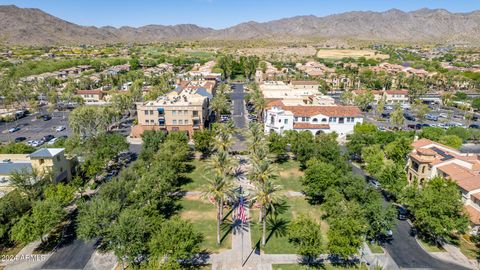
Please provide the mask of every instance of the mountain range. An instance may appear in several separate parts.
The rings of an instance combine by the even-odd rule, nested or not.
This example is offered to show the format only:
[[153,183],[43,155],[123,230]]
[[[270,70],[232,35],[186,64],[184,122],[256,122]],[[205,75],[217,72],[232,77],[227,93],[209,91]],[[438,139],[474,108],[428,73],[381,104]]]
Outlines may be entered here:
[[383,12],[359,11],[338,14],[322,17],[312,16],[299,16],[260,23],[252,21],[243,23],[223,29],[215,29],[203,27],[192,24],[182,24],[169,26],[161,25],[148,25],[136,28],[127,26],[118,28],[109,26],[103,27],[83,26],[71,23],[34,8],[20,8],[13,5],[0,5],[0,41],[8,44],[31,45],[101,44],[123,42],[138,42],[145,43],[152,42],[186,40],[239,40],[260,39],[287,40],[320,38],[325,39],[419,43],[463,43],[478,45],[480,41],[480,10],[467,13],[454,13],[441,9],[425,9],[409,12],[393,9]]

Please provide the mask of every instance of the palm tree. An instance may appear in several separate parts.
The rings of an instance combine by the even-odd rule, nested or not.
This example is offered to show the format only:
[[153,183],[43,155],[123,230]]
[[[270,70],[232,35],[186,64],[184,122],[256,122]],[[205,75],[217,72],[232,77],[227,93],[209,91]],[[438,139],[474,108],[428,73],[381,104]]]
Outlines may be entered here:
[[217,123],[220,119],[220,116],[222,112],[228,110],[229,108],[228,100],[227,99],[225,94],[221,93],[217,93],[212,100],[210,104],[210,107],[215,113]]
[[251,156],[254,156],[260,149],[264,149],[267,147],[267,143],[263,129],[263,126],[260,124],[251,122],[247,131],[246,135],[248,148]]
[[249,178],[255,183],[264,183],[271,180],[275,179],[277,177],[276,173],[276,169],[268,159],[261,159],[263,160],[254,161],[252,165],[252,168],[249,174]]
[[225,201],[230,198],[234,197],[233,185],[228,178],[217,175],[213,176],[215,177],[208,179],[206,190],[203,194],[204,197],[214,202],[217,208],[217,245],[220,245],[221,241],[221,226],[223,219],[223,206]]
[[253,104],[253,106],[257,114],[257,118],[263,123],[263,118],[264,110],[265,110],[267,106],[267,102],[260,90],[259,91],[258,87],[255,87],[251,90],[253,90],[250,96],[250,98]]
[[274,184],[272,181],[268,180],[268,181],[261,183],[257,183],[255,187],[255,194],[254,201],[259,205],[260,209],[260,217],[262,225],[262,239],[261,243],[264,247],[266,243],[266,223],[268,212],[275,211],[274,205],[279,202],[280,198],[279,194],[280,186]]
[[233,160],[226,151],[218,151],[214,154],[208,159],[206,168],[212,171],[216,174],[224,177],[228,175],[232,170],[234,166],[234,164]]
[[228,152],[229,148],[233,145],[233,136],[225,132],[218,132],[214,138],[214,143],[213,141],[214,149],[215,151],[219,151]]

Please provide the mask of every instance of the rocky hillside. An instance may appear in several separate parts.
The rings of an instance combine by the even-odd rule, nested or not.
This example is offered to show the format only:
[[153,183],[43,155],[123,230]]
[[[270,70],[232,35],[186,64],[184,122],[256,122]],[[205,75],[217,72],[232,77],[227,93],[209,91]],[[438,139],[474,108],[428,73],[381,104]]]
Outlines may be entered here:
[[137,28],[129,27],[116,28],[112,27],[87,27],[74,24],[50,15],[38,9],[19,8],[15,6],[0,6],[0,40],[12,44],[32,45],[75,44],[82,43],[93,44],[117,42],[149,42],[175,40],[221,39],[225,40],[246,39],[285,39],[298,37],[305,38],[317,38],[403,42],[408,41],[414,42],[465,43],[478,44],[480,40],[480,11],[465,13],[453,13],[439,9],[435,10],[423,9],[411,12],[405,12],[395,9],[382,12],[350,12],[323,17],[309,16],[299,16],[262,23],[254,22],[248,22],[224,29],[216,30],[189,24],[184,24],[171,26],[155,25],[149,25]]

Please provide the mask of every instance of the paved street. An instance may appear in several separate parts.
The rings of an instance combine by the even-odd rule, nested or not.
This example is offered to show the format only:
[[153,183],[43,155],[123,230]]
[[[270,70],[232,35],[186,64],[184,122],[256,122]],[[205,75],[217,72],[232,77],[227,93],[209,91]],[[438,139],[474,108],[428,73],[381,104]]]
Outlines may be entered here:
[[[244,84],[231,84],[236,87],[233,88],[233,92],[230,96],[233,103],[233,113],[232,117],[234,122],[237,129],[242,129],[246,128],[246,113],[244,101],[245,94],[244,89]],[[236,136],[237,140],[232,148],[235,151],[243,151],[247,149],[244,143],[245,139],[243,135],[237,132]]]
[[[49,116],[53,116],[51,120],[45,121],[42,119],[36,119],[37,114],[30,115],[28,116],[9,123],[0,123],[0,142],[5,142],[12,141],[18,137],[25,137],[29,140],[40,140],[43,136],[51,134],[57,137],[64,135],[69,135],[70,131],[68,127],[68,119],[69,111],[65,111],[63,112],[54,112]],[[12,128],[14,127],[18,127],[21,129],[13,133],[8,133],[8,129]],[[66,130],[59,132],[55,132],[55,129],[59,126],[65,126]]]
[[[386,243],[384,247],[395,262],[400,268],[412,268],[435,269],[442,269],[446,270],[457,269],[468,269],[461,266],[445,262],[434,258],[421,247],[419,245],[414,237],[410,235],[410,227],[411,227],[407,221],[403,221],[397,220],[396,227],[394,231],[394,238],[390,243]],[[355,173],[360,175],[365,178],[365,173],[359,168],[353,165],[351,170]]]

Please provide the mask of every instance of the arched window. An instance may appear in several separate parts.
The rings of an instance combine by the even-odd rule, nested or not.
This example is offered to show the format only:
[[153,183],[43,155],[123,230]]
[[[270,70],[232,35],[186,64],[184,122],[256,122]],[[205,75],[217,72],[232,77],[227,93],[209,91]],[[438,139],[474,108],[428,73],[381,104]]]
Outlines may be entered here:
[[322,122],[327,122],[327,120],[328,119],[324,118],[323,117]]
[[314,123],[318,122],[318,119],[317,118],[313,118],[312,122],[316,122]]

